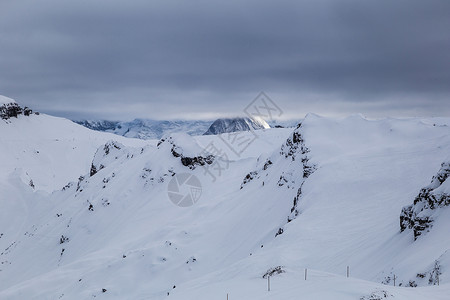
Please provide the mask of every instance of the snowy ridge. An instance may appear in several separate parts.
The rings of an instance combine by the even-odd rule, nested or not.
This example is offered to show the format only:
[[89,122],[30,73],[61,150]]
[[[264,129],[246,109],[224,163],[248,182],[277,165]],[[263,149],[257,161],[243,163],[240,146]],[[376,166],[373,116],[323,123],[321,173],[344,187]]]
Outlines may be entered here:
[[224,133],[228,133],[242,131],[254,130],[263,129],[267,129],[271,127],[261,118],[251,118],[245,117],[243,118],[227,118],[219,119],[215,120],[204,134],[205,135],[216,135]]
[[[289,223],[299,215],[298,203],[302,194],[302,187],[306,179],[316,170],[316,166],[309,163],[309,158],[308,154],[310,151],[306,145],[302,135],[302,124],[300,123],[291,135],[287,139],[285,143],[281,146],[279,153],[274,153],[271,157],[266,159],[259,170],[252,171],[246,175],[241,185],[241,189],[252,180],[256,179],[264,184],[264,178],[269,176],[270,173],[273,177],[273,170],[268,169],[278,169],[275,175],[280,177],[276,182],[277,187],[284,187],[289,190],[296,190],[293,196],[293,201],[289,216],[286,218]],[[283,227],[280,227],[275,236],[282,234],[284,231]],[[260,161],[261,157],[257,160]]]
[[[168,146],[170,148],[170,152],[174,157],[179,158],[183,166],[189,167],[189,169],[194,170],[196,167],[201,166],[211,165],[215,159],[214,155],[203,153],[205,155],[198,155],[192,154],[194,155],[189,156],[183,148],[179,146],[175,140],[179,140],[181,135],[176,135],[177,137],[176,139],[172,136],[160,140],[157,145],[158,149],[163,148]],[[199,147],[197,152],[204,152]],[[187,136],[183,136],[183,139],[186,140]],[[196,153],[191,150],[190,153]]]
[[78,125],[66,119],[58,118],[42,114],[38,115],[33,114],[29,116],[20,115],[16,118],[9,119],[8,123],[0,121],[0,134],[1,138],[0,149],[0,185],[6,183],[12,174],[17,174],[27,185],[31,180],[37,191],[51,192],[60,188],[89,171],[93,155],[99,146],[112,139],[117,140],[127,145],[143,145],[148,142],[134,139],[128,139],[108,133],[95,132]]
[[[193,137],[183,134],[166,135],[160,142],[132,140],[88,130],[69,121],[44,115],[14,119],[11,124],[0,124],[2,136],[9,135],[8,143],[1,145],[1,163],[14,162],[7,168],[2,168],[1,193],[10,197],[1,198],[0,227],[0,298],[75,299],[100,298],[111,299],[225,299],[228,292],[233,299],[294,299],[301,295],[308,299],[447,299],[450,292],[450,238],[448,234],[450,215],[447,207],[439,208],[439,217],[435,219],[432,230],[414,241],[413,235],[399,232],[399,213],[436,174],[436,166],[447,160],[450,149],[449,119],[440,119],[438,127],[433,119],[387,119],[374,121],[358,116],[337,120],[309,114],[296,129],[271,129],[258,131],[258,139],[238,158],[225,146],[220,148],[232,159],[228,168],[214,182],[205,171],[204,147],[212,142],[219,146],[222,141],[215,135]],[[182,173],[194,174],[202,183],[202,197],[194,206],[181,208],[169,201],[166,188],[173,177]],[[66,179],[70,184],[55,184],[51,195],[29,187],[27,173],[39,188],[55,179]],[[48,165],[59,172],[57,177],[42,172]],[[266,274],[271,274],[271,292],[267,292]],[[33,155],[19,151],[30,148],[40,152]],[[345,277],[346,266],[350,266],[350,278]],[[308,280],[304,280],[304,268],[308,268]],[[10,148],[14,150],[19,159],[12,158]],[[17,173],[18,160],[24,173]],[[36,162],[41,172],[33,172]]]

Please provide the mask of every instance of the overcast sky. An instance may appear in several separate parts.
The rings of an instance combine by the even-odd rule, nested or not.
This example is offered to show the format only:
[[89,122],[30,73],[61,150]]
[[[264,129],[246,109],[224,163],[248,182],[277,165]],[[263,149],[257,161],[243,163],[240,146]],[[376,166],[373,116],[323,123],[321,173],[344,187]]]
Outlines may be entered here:
[[303,117],[308,111],[327,116],[342,116],[358,113],[371,117],[396,116],[450,116],[450,1],[399,0],[355,1],[327,0],[228,1],[122,0],[0,0],[0,93],[42,112],[75,119],[90,118],[129,120],[136,117],[159,119],[212,119],[219,116],[241,115],[243,110],[262,90],[283,110],[282,119]]

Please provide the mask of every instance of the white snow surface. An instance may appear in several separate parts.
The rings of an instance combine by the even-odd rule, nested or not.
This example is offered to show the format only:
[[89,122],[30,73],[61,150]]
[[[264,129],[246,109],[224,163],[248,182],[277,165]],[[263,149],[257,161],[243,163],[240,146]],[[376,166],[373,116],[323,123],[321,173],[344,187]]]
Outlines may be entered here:
[[0,95],[0,106],[6,104],[12,103],[16,103],[16,101],[12,99],[5,96]]
[[44,114],[34,115],[27,116],[20,115],[16,118],[10,119],[10,123],[0,122],[0,166],[0,184],[9,180],[12,175],[23,178],[27,177],[26,183],[32,180],[37,190],[51,192],[61,188],[69,182],[88,172],[94,154],[98,148],[109,140],[117,140],[129,146],[145,145],[149,143],[136,139],[129,139],[108,133],[95,132],[75,124],[69,120],[50,116]]
[[[17,118],[8,123],[0,123],[0,299],[227,299],[274,299],[450,299],[450,210],[447,206],[434,213],[434,226],[415,241],[411,231],[399,232],[399,217],[402,207],[411,204],[421,188],[427,186],[443,162],[450,160],[450,119],[394,119],[368,120],[358,115],[337,120],[309,114],[298,128],[257,130],[257,138],[239,156],[218,136],[191,137],[179,133],[157,146],[157,140],[139,141],[88,130],[67,120],[43,115]],[[194,206],[183,208],[175,206],[168,198],[167,187],[174,174],[191,173],[203,184],[201,198]],[[214,178],[201,165],[191,170],[170,152],[174,145],[186,156],[198,156],[212,143],[227,156],[229,166]],[[440,285],[427,286],[427,278],[419,279],[416,274],[431,272],[437,261],[440,266]],[[267,291],[267,280],[261,277],[270,269],[281,265],[284,273],[271,276],[271,292]],[[297,205],[298,215],[288,223],[294,197],[301,191]],[[90,178],[89,172],[92,160],[96,166],[103,166]],[[313,167],[312,174],[303,179],[306,164]],[[253,179],[243,184],[243,180],[251,171]],[[414,280],[419,287],[404,287]],[[299,137],[304,144],[289,143]],[[254,133],[244,131],[243,136],[252,137]],[[347,265],[350,269],[350,278],[346,277]],[[306,282],[303,275],[306,267],[308,271]],[[284,233],[275,236],[281,227]]]

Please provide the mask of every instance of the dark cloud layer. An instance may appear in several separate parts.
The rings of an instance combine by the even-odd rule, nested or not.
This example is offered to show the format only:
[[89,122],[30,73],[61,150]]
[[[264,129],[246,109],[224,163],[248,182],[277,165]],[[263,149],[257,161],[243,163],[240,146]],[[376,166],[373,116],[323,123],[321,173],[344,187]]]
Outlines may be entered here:
[[450,1],[424,1],[420,0],[378,1],[343,0],[287,1],[149,1],[87,0],[69,1],[47,0],[6,0],[0,2],[0,94],[12,97],[39,110],[74,118],[88,117],[95,118],[126,119],[137,117],[164,118],[209,118],[217,116],[238,114],[261,90],[265,91],[284,109],[286,118],[300,116],[309,111],[327,115],[342,115],[359,112],[372,116],[450,115]]

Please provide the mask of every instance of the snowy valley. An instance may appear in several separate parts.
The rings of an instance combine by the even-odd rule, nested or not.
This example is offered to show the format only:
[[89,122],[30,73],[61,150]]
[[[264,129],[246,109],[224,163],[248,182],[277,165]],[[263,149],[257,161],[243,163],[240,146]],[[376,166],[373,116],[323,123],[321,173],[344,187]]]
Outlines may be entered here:
[[[215,135],[190,135],[181,132],[163,135],[161,139],[135,139],[87,129],[68,120],[43,114],[19,113],[0,120],[0,299],[200,299],[290,299],[450,299],[450,118],[368,119],[360,115],[337,119],[308,114],[296,128],[268,128]],[[169,196],[171,182],[181,174],[193,175],[200,183],[196,191],[194,205],[176,206]],[[11,99],[0,97],[0,106],[10,107]],[[180,193],[193,193],[192,187],[182,191],[179,181]]]

